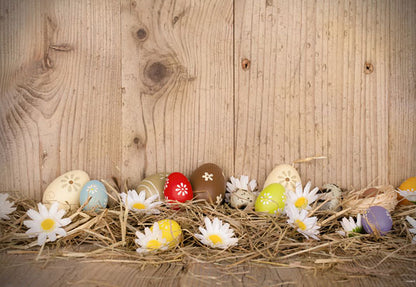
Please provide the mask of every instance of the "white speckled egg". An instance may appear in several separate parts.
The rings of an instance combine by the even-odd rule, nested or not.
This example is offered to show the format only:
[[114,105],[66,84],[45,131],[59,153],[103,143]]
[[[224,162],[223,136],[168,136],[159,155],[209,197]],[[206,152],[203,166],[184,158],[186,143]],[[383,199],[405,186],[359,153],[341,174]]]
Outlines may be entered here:
[[91,198],[89,202],[82,210],[90,211],[92,210],[97,211],[107,207],[108,197],[105,186],[100,181],[96,180],[91,180],[85,184],[80,193],[80,205],[82,206],[90,196]]
[[235,208],[250,208],[254,205],[256,198],[256,194],[251,191],[246,190],[242,189],[239,189],[231,193],[230,198],[230,205]]
[[90,180],[89,175],[85,171],[79,170],[73,170],[63,174],[50,183],[44,192],[42,201],[46,206],[50,206],[54,202],[59,202],[59,208],[63,209],[67,211],[77,209],[80,205],[80,194],[81,190],[86,183]]

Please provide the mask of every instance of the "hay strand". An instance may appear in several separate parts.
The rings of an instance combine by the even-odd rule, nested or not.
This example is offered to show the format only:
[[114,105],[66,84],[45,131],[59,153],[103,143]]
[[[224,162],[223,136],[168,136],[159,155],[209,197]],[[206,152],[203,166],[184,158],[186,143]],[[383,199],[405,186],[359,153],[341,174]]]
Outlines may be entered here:
[[[250,262],[278,266],[291,266],[294,259],[303,268],[324,268],[325,264],[334,264],[350,261],[361,254],[382,256],[384,261],[389,258],[395,258],[416,262],[416,244],[410,244],[412,236],[407,223],[403,218],[408,215],[416,218],[416,209],[412,206],[399,206],[392,212],[393,229],[388,235],[378,238],[365,234],[349,238],[342,237],[336,232],[342,228],[339,222],[343,216],[351,211],[350,207],[337,212],[329,211],[320,211],[318,205],[309,213],[318,217],[318,223],[321,227],[320,241],[308,240],[287,224],[287,218],[283,216],[271,216],[257,213],[251,210],[234,209],[227,205],[211,205],[202,200],[197,200],[177,204],[180,208],[176,211],[164,205],[159,207],[160,214],[145,215],[131,212],[121,204],[120,191],[103,181],[112,192],[117,204],[98,213],[84,211],[80,208],[67,216],[73,221],[65,228],[68,236],[46,243],[48,252],[42,247],[37,246],[37,239],[29,238],[25,233],[27,229],[22,223],[28,209],[37,207],[33,200],[13,197],[17,209],[11,216],[10,221],[0,220],[1,241],[0,248],[14,254],[31,253],[36,254],[36,260],[47,260],[51,258],[82,258],[90,262],[119,262],[142,265],[184,262],[191,261],[224,264],[227,269]],[[140,254],[134,251],[137,247],[134,242],[136,230],[143,232],[145,227],[150,227],[154,222],[163,219],[172,219],[178,222],[182,228],[183,238],[180,244],[174,249],[163,252],[154,252],[147,254]],[[205,225],[203,221],[206,215],[210,218],[217,217],[221,220],[230,224],[239,240],[238,245],[230,249],[224,250],[212,249],[202,244],[193,235],[199,232],[197,227]]]

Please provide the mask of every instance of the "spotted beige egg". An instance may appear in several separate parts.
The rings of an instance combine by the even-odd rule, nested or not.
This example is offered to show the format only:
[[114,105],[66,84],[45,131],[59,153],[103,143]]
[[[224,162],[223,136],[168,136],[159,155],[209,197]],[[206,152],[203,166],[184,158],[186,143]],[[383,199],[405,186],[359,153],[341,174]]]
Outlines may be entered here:
[[295,191],[296,189],[296,183],[299,182],[301,183],[301,179],[296,169],[290,165],[286,164],[282,164],[277,166],[271,171],[266,180],[263,189],[267,187],[269,185],[273,183],[278,183],[280,184],[284,187],[286,191]]
[[166,180],[169,175],[169,173],[158,173],[147,177],[140,182],[136,189],[139,194],[143,189],[146,193],[146,198],[148,198],[152,196],[153,195],[158,195],[158,201],[164,201],[164,188]]
[[254,205],[256,198],[256,194],[250,191],[242,189],[239,189],[231,193],[230,198],[230,205],[235,208],[252,208]]

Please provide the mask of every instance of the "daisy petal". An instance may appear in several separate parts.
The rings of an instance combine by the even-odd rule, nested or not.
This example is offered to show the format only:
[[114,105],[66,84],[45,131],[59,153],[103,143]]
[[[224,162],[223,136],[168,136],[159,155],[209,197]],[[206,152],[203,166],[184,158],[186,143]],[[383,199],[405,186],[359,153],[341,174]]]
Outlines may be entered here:
[[38,236],[37,244],[40,246],[42,246],[46,241],[47,236],[46,233],[40,233]]

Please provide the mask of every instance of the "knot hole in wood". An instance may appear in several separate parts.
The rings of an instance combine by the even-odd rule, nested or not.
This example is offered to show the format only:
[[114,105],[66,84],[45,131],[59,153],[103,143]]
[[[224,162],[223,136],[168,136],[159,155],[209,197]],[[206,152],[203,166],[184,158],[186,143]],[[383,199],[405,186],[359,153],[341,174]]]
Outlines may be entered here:
[[241,63],[243,71],[244,70],[249,70],[250,68],[250,64],[251,64],[250,60],[249,60],[246,58],[244,58]]
[[365,74],[371,74],[374,70],[374,66],[369,62],[365,62],[364,69]]
[[147,39],[148,35],[148,33],[146,29],[144,28],[139,28],[136,33],[137,38],[141,41],[145,41]]

